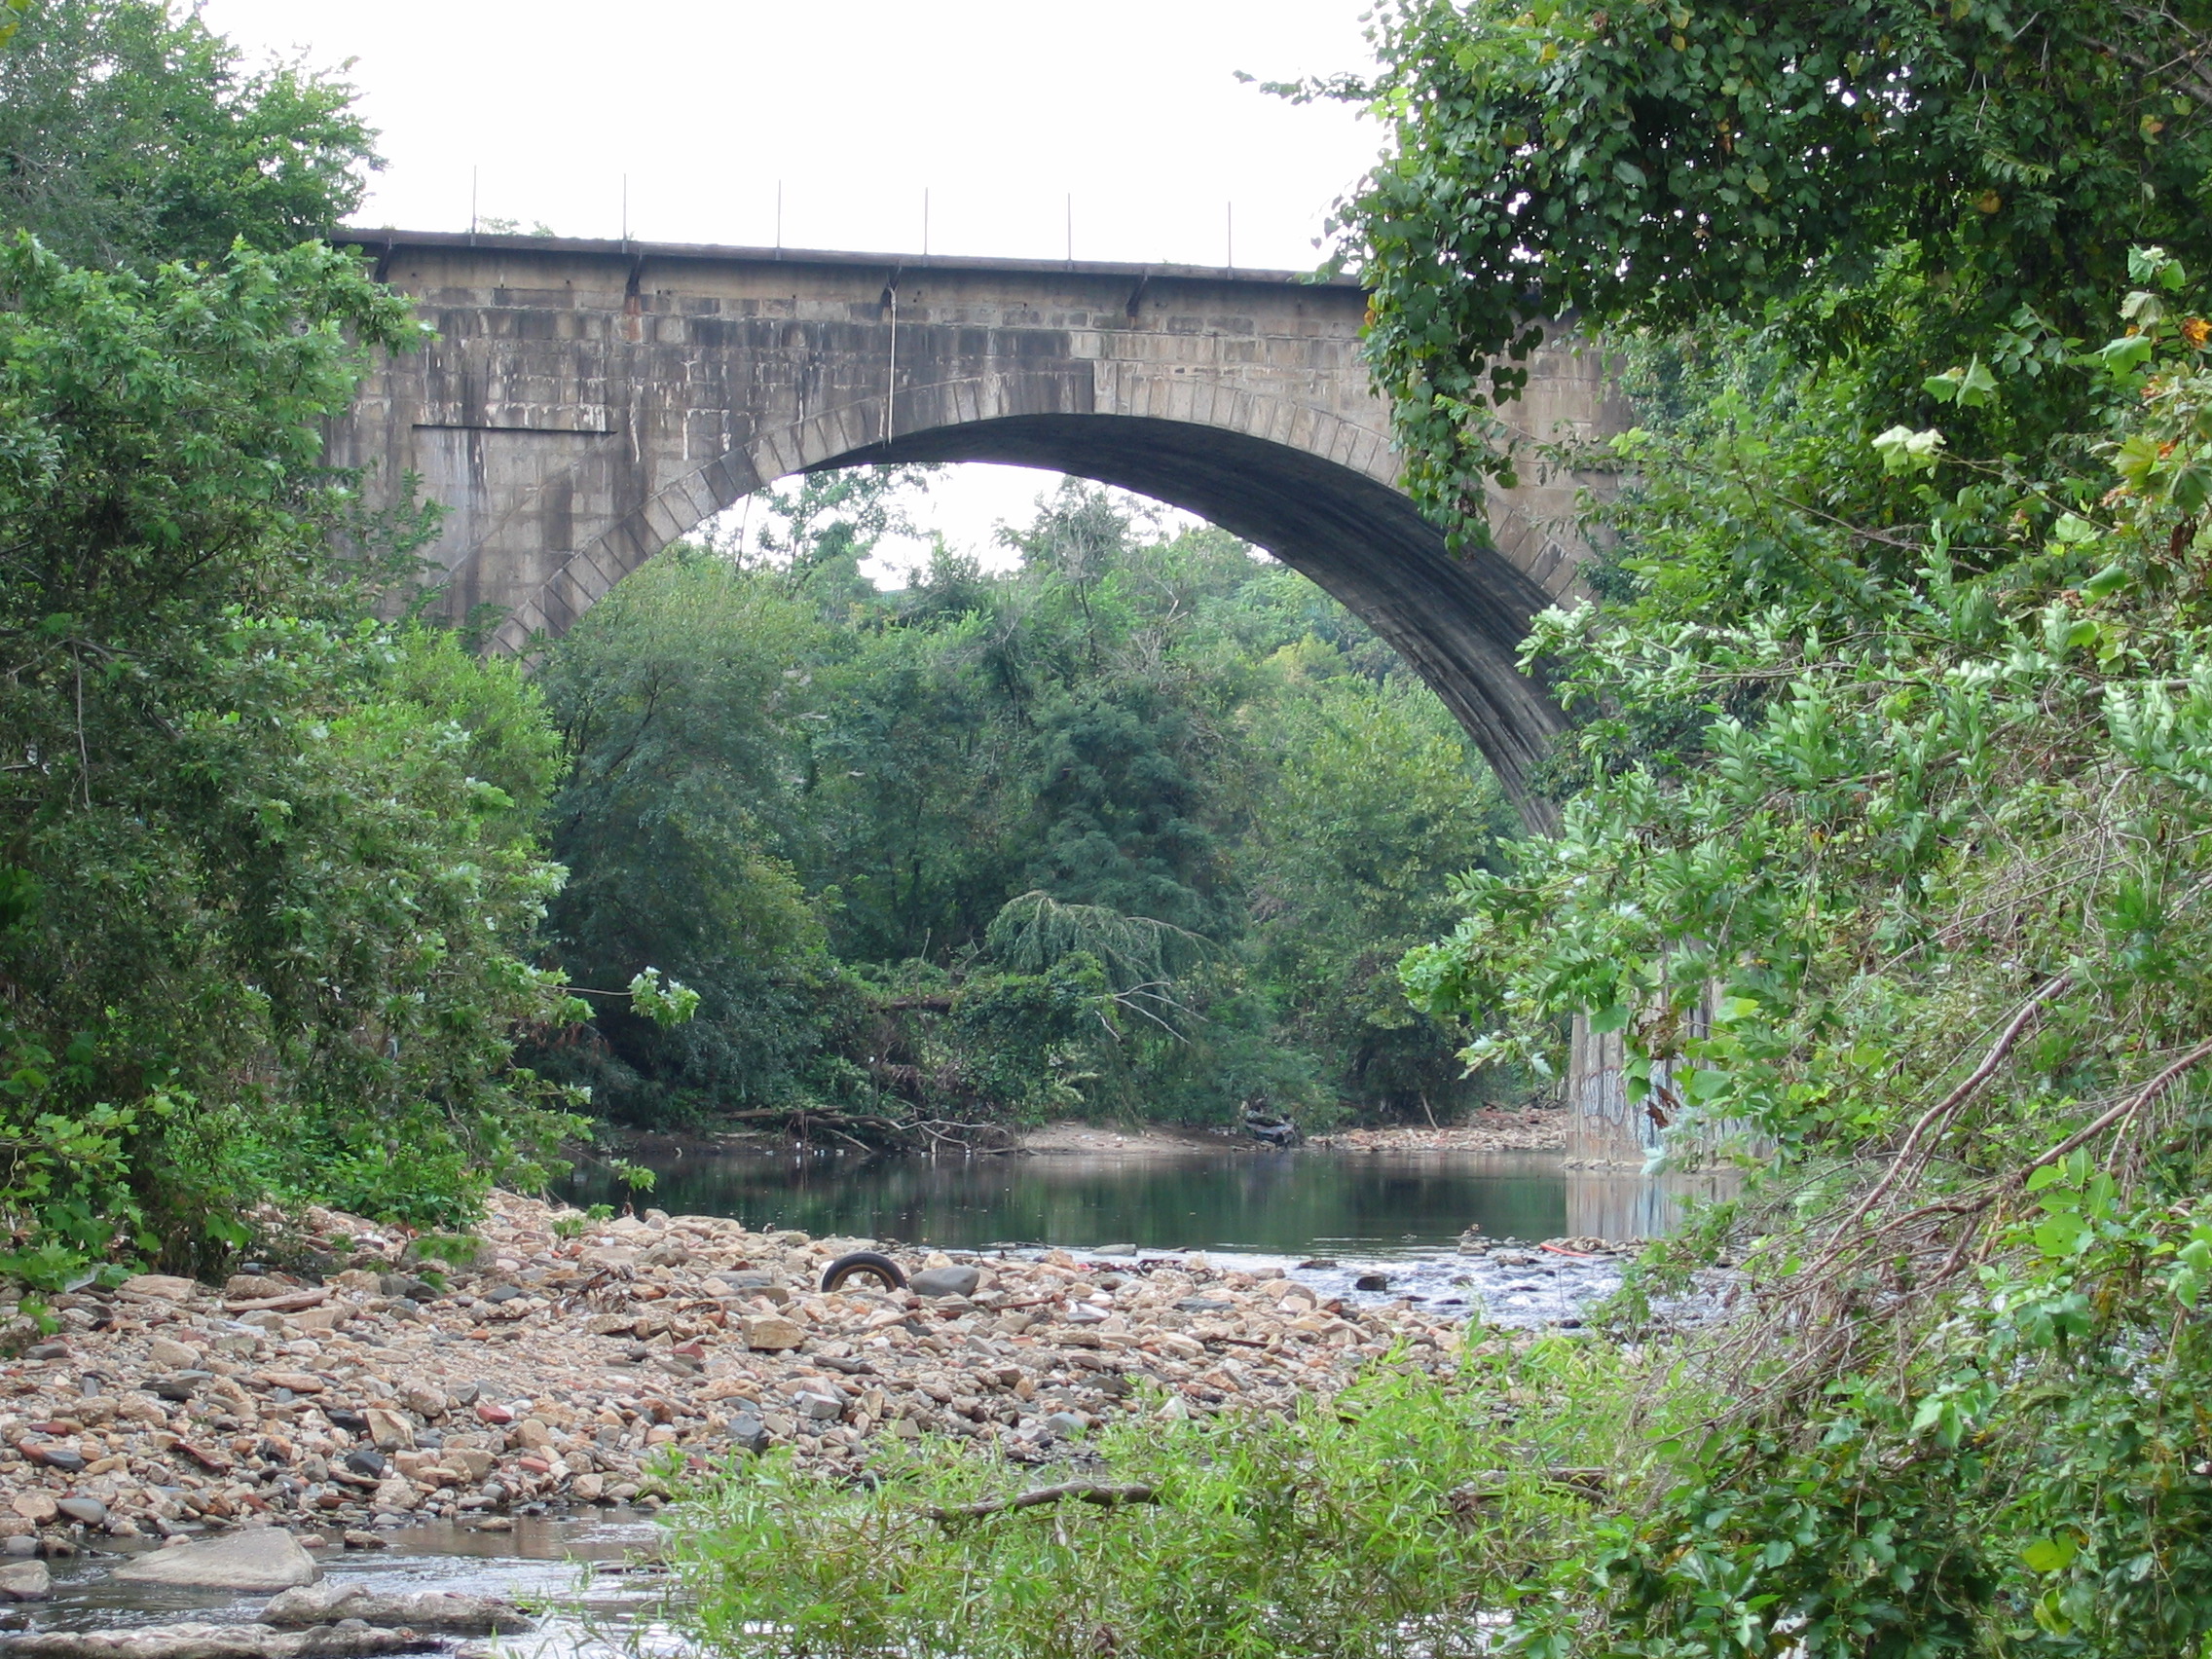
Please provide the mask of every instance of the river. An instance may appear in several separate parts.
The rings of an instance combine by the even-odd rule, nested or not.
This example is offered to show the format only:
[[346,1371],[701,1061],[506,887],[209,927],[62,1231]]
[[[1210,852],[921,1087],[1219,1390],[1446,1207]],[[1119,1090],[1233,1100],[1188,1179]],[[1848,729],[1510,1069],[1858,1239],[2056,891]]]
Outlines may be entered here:
[[[1189,1153],[1059,1152],[1032,1155],[864,1156],[852,1153],[730,1151],[677,1144],[638,1157],[657,1177],[646,1203],[674,1212],[734,1216],[750,1225],[955,1250],[1042,1246],[1332,1256],[1383,1261],[1420,1258],[1454,1247],[1471,1225],[1488,1238],[1641,1237],[1663,1233],[1679,1220],[1683,1198],[1714,1192],[1712,1181],[1649,1178],[1631,1171],[1573,1169],[1557,1153],[1255,1151],[1239,1146]],[[586,1166],[572,1177],[567,1194],[573,1201],[621,1203],[631,1196],[605,1166]]]

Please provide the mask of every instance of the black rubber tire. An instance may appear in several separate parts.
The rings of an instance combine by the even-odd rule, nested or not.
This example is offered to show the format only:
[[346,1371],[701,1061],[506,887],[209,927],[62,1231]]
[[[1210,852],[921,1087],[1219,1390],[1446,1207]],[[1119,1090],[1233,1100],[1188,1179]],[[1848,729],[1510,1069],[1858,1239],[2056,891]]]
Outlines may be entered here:
[[836,1258],[826,1268],[820,1288],[826,1292],[837,1290],[848,1278],[863,1274],[874,1276],[890,1290],[903,1290],[906,1286],[906,1277],[897,1263],[887,1256],[871,1251],[857,1251]]

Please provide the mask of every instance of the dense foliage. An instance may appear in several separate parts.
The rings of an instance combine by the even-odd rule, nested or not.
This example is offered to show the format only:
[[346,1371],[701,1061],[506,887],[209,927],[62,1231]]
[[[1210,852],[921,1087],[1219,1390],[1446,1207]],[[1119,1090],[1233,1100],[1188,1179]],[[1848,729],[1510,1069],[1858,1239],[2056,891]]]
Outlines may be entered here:
[[1459,885],[1465,920],[1404,968],[1419,1001],[1488,1025],[1470,1059],[1556,1065],[1567,1019],[1621,1034],[1631,1099],[1666,1129],[1672,1159],[1740,1157],[1757,1175],[1745,1197],[1653,1258],[1639,1299],[1724,1248],[1740,1256],[1738,1313],[1691,1346],[1692,1375],[1729,1405],[1687,1413],[1662,1394],[1671,1465],[1556,1572],[1551,1606],[1523,1616],[1513,1643],[1540,1654],[2197,1654],[2212,1632],[2212,1358],[2201,1297],[2212,1247],[2203,852],[2212,728],[2204,514],[2212,474],[2205,321],[2203,18],[2197,10],[2122,7],[1509,8],[1404,8],[1383,19],[1379,105],[1400,147],[1347,214],[1379,286],[1374,352],[1431,500],[1466,516],[1507,453],[1492,415],[1534,316],[1570,304],[1621,352],[1641,424],[1614,447],[1630,473],[1618,499],[1591,504],[1599,602],[1542,617],[1527,651],[1578,719],[1547,772],[1563,831]]
[[2095,0],[2031,6],[2014,0],[1870,0],[1694,7],[1672,0],[1411,1],[1383,9],[1375,31],[1381,73],[1320,90],[1366,100],[1394,135],[1393,154],[1346,207],[1347,254],[1375,286],[1373,345],[1417,492],[1459,534],[1481,534],[1484,475],[1511,471],[1528,450],[1508,421],[1527,352],[1562,315],[1666,330],[1704,326],[1717,315],[1777,322],[1807,365],[1833,353],[1858,361],[1871,394],[1903,419],[1924,377],[1979,356],[2022,371],[2003,408],[1964,424],[1997,431],[1989,446],[2030,448],[2071,429],[2072,394],[2040,395],[2051,339],[2089,335],[2123,283],[2130,245],[2159,243],[2191,257],[2207,246],[2204,180],[2212,153],[2212,96],[2203,8]]
[[1485,860],[1503,820],[1497,793],[1442,708],[1349,617],[1298,578],[1216,532],[1155,536],[1104,492],[1069,486],[1014,541],[1016,569],[995,572],[947,552],[902,592],[880,592],[856,570],[915,481],[868,474],[812,481],[776,498],[765,556],[676,551],[627,580],[551,652],[541,683],[575,758],[553,811],[555,853],[574,873],[551,923],[559,955],[584,985],[619,985],[645,962],[660,962],[702,994],[698,1018],[662,1032],[614,1005],[537,1062],[592,1087],[600,1108],[633,1120],[804,1115],[875,1139],[940,1124],[1033,1120],[1052,1112],[1104,1111],[1223,1122],[1246,1101],[1315,1119],[1350,1107],[1416,1115],[1463,1105],[1458,1021],[1414,1014],[1393,977],[1397,956],[1446,922],[1444,877]]
[[1181,1397],[1148,1396],[1143,1414],[1104,1426],[1086,1446],[1084,1480],[1148,1489],[1155,1500],[1108,1507],[1070,1502],[968,1521],[932,1515],[1038,1486],[1038,1473],[950,1441],[925,1442],[866,1486],[792,1468],[784,1453],[719,1469],[691,1491],[676,1558],[693,1601],[684,1618],[715,1652],[860,1658],[887,1653],[1002,1659],[1142,1653],[1149,1659],[1467,1656],[1492,1652],[1498,1611],[1526,1593],[1526,1567],[1579,1531],[1590,1507],[1592,1471],[1633,1451],[1625,1426],[1628,1372],[1609,1351],[1557,1339],[1519,1346],[1493,1338],[1434,1377],[1412,1355],[1397,1356],[1335,1398],[1309,1400],[1293,1418],[1192,1419]]
[[21,19],[0,54],[0,225],[34,231],[51,250],[77,264],[148,268],[165,260],[220,259],[236,239],[272,253],[330,231],[361,202],[364,169],[375,166],[371,133],[351,107],[349,87],[295,63],[248,71],[237,50],[198,19],[159,0],[42,0],[19,8]]
[[245,1238],[262,1199],[321,1200],[423,1224],[461,1221],[492,1179],[528,1180],[571,1119],[558,1092],[509,1062],[518,1028],[571,1014],[555,975],[532,964],[535,926],[560,873],[541,857],[536,821],[563,758],[534,691],[511,665],[478,663],[446,635],[375,621],[431,520],[406,511],[372,520],[321,462],[323,421],[346,408],[365,350],[407,350],[420,326],[349,257],[300,240],[357,200],[364,136],[337,92],[309,76],[240,77],[232,54],[192,19],[123,0],[58,0],[31,11],[0,58],[8,239],[0,250],[0,1269],[49,1288],[135,1258],[208,1268]]

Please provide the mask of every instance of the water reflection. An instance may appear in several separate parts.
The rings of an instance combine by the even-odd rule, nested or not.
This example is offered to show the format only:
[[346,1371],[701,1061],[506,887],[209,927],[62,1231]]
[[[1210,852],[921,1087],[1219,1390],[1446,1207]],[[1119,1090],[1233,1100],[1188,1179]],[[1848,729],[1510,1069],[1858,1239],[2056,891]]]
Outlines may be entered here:
[[[660,1177],[649,1201],[671,1212],[736,1216],[755,1228],[789,1227],[815,1235],[876,1237],[949,1248],[1039,1243],[1079,1248],[1124,1242],[1147,1249],[1205,1249],[1386,1257],[1421,1254],[1452,1244],[1472,1222],[1491,1237],[1644,1236],[1662,1230],[1678,1216],[1678,1193],[1636,1175],[1566,1169],[1557,1154],[1230,1152],[1183,1157],[1050,1154],[1027,1157],[860,1157],[701,1153],[696,1150],[651,1160]],[[586,1168],[571,1179],[570,1196],[576,1202],[620,1202],[624,1190],[603,1170]]]

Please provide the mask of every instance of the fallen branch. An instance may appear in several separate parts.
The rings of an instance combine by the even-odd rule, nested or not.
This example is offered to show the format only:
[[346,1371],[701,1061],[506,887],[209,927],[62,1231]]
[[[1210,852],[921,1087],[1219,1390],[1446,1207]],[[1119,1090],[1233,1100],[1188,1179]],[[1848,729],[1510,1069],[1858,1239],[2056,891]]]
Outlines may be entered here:
[[[1499,1501],[1507,1495],[1515,1482],[1527,1478],[1504,1470],[1493,1470],[1448,1493],[1445,1501],[1455,1512],[1465,1514],[1472,1506]],[[1612,1475],[1604,1468],[1551,1468],[1535,1477],[1544,1485],[1567,1488],[1591,1496],[1603,1495],[1610,1486]]]
[[1157,1503],[1159,1499],[1154,1488],[1138,1484],[1112,1486],[1087,1482],[1071,1482],[1056,1486],[1035,1489],[1005,1499],[987,1500],[946,1508],[932,1506],[925,1511],[929,1518],[942,1523],[980,1518],[1004,1512],[1023,1510],[1069,1499],[1108,1507],[1133,1503]]
[[2044,1006],[2073,983],[2073,975],[2069,973],[2056,976],[2032,994],[2021,1006],[1972,1072],[1912,1126],[1881,1180],[1856,1208],[1844,1228],[1854,1227],[1867,1216],[1907,1166],[1907,1161],[1924,1135],[1938,1127],[1973,1097],[1995,1073],[2032,1024]]
[[2180,1056],[2134,1096],[2108,1111],[2016,1172],[2009,1184],[2021,1185],[2037,1170],[2059,1161],[2095,1135],[2149,1107],[2181,1076],[2212,1055],[2211,1040]]

